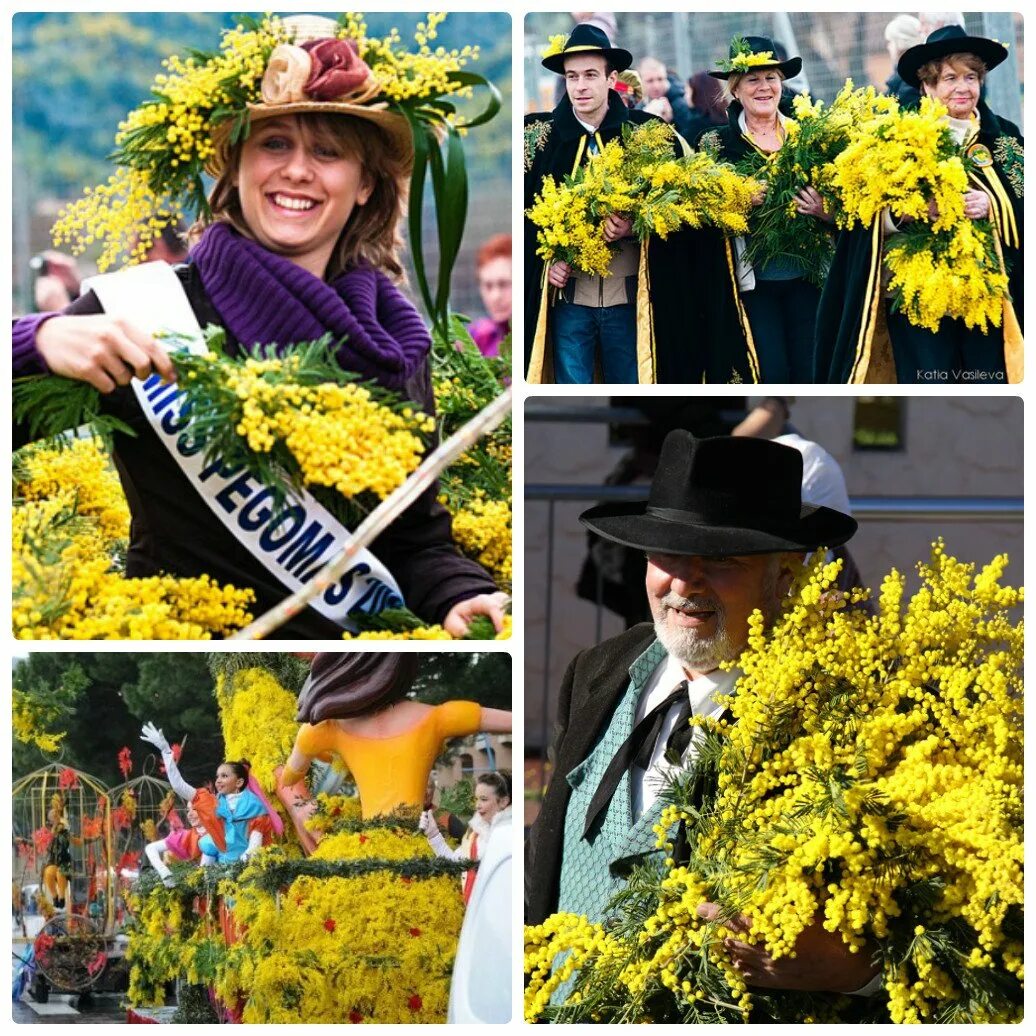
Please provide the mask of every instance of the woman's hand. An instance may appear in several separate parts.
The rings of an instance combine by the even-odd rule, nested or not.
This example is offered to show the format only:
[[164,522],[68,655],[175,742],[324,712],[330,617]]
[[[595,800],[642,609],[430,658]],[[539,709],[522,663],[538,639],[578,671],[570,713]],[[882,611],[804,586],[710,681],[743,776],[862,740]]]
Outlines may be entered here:
[[628,237],[632,232],[632,221],[624,216],[613,213],[606,218],[603,224],[603,235],[606,241],[610,243]]
[[419,829],[426,837],[430,841],[441,834],[434,817],[432,810],[426,810],[422,812],[419,822]]
[[964,198],[964,214],[972,220],[989,218],[990,204],[988,196],[981,190],[973,190],[965,193]]
[[103,393],[109,393],[119,386],[127,386],[133,377],[146,378],[154,371],[167,381],[175,381],[175,369],[169,356],[153,337],[126,320],[102,314],[58,316],[41,323],[36,336],[37,349],[52,374],[89,383]]
[[827,222],[831,222],[833,217],[828,213],[824,199],[820,193],[810,186],[806,186],[798,192],[795,198],[795,207],[797,212],[802,215],[809,215]]
[[489,617],[498,633],[503,629],[505,613],[504,609],[509,596],[501,592],[490,594],[483,594],[460,602],[452,607],[443,622],[444,629],[456,638],[462,638],[467,632],[469,624],[476,616],[485,615]]
[[[775,960],[760,946],[754,946],[729,936],[723,941],[735,967],[749,986],[776,989],[849,993],[863,988],[878,973],[868,953],[863,951],[853,953],[838,933],[829,932],[815,921],[796,940],[793,956],[784,956]],[[728,929],[746,935],[752,926],[743,914],[723,922]],[[714,922],[721,917],[721,908],[712,902],[698,906],[698,916]]]
[[571,273],[571,266],[567,263],[563,261],[554,262],[549,268],[548,273],[548,283],[557,288],[564,288]]

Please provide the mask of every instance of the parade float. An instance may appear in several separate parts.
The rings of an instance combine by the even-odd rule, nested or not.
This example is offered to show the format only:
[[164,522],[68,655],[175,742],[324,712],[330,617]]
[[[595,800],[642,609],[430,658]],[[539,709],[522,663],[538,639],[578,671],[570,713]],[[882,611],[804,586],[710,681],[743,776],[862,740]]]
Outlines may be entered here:
[[[305,780],[283,775],[297,738],[298,685],[306,667],[285,656],[210,655],[224,756],[250,760],[250,774],[268,809],[278,817],[277,833],[243,860],[201,866],[198,851],[176,851],[199,826],[193,810],[202,806],[177,798],[176,758],[190,756],[190,731],[160,763],[145,747],[120,752],[118,763],[126,782],[113,788],[56,763],[19,780],[14,795],[25,967],[35,966],[30,992],[37,1001],[49,989],[85,993],[117,959],[130,1021],[248,1023],[445,1022],[464,911],[460,879],[476,862],[438,858],[417,826],[424,802],[366,816],[353,778],[337,758],[316,759]],[[171,786],[156,772],[172,759]],[[424,790],[429,774],[415,775]],[[157,866],[151,848],[162,849]]]

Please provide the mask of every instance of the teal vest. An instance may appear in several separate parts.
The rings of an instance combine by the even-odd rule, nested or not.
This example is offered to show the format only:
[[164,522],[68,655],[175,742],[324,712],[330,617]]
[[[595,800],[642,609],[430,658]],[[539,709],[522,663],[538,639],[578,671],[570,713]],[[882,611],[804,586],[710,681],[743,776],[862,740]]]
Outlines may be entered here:
[[654,827],[661,813],[661,804],[658,800],[637,819],[632,816],[630,776],[628,772],[622,776],[611,802],[586,839],[582,835],[586,813],[593,795],[612,757],[632,731],[637,705],[644,687],[655,670],[665,660],[666,650],[657,640],[630,666],[630,684],[617,705],[607,726],[601,733],[586,759],[565,776],[572,790],[567,809],[560,881],[558,911],[586,916],[592,923],[604,919],[608,901],[623,887],[632,867],[648,854],[656,853]]

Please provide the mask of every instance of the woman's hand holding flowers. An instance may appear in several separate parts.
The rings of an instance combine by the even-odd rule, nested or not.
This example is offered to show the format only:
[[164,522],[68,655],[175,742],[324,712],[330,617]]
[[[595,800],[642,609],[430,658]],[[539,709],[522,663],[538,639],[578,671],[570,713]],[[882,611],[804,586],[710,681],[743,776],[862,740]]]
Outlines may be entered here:
[[563,261],[554,262],[549,268],[548,273],[548,282],[553,286],[557,288],[564,288],[571,273],[571,266],[567,263]]
[[606,241],[610,243],[628,237],[632,232],[632,221],[626,217],[619,214],[611,213],[603,222],[603,235]]
[[806,186],[796,194],[795,204],[796,210],[799,214],[812,216],[827,222],[833,222],[833,217],[827,210],[824,198],[816,189],[810,186]]
[[[862,989],[874,978],[878,970],[871,962],[869,954],[864,951],[852,952],[839,934],[830,932],[815,920],[813,924],[803,930],[795,944],[794,955],[783,956],[775,960],[764,948],[728,936],[723,943],[734,965],[748,986],[785,990],[850,993]],[[726,928],[744,936],[751,930],[751,922],[743,914],[723,922]],[[698,915],[706,920],[715,921],[721,917],[721,908],[712,902],[698,906]]]
[[36,334],[37,350],[52,374],[88,383],[102,393],[110,393],[118,386],[128,385],[134,376],[144,379],[154,371],[167,381],[175,381],[175,369],[168,355],[152,336],[125,319],[102,315],[74,315],[53,317],[40,325]]
[[482,594],[460,602],[452,607],[443,622],[443,628],[455,638],[463,638],[467,632],[469,624],[476,616],[485,615],[489,617],[498,633],[503,629],[505,613],[504,609],[509,596],[501,591],[491,594]]
[[973,220],[988,218],[990,209],[989,197],[983,191],[977,190],[965,192],[964,199],[964,212],[967,217]]

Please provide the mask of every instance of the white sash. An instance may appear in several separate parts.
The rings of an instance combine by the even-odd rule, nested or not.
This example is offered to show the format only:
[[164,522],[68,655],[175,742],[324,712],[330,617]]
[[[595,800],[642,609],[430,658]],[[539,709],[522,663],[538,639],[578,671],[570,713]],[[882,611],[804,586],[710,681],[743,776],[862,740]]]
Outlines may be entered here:
[[[134,378],[131,384],[144,415],[197,493],[242,546],[282,585],[292,592],[299,590],[329,561],[340,552],[351,533],[304,489],[300,497],[289,493],[278,510],[273,508],[273,491],[241,468],[226,467],[218,457],[205,464],[202,446],[191,441],[189,414],[181,411],[184,392],[153,374],[145,381]],[[178,276],[170,265],[155,261],[85,280],[82,291],[93,290],[107,314],[119,316],[152,333],[170,331],[197,337],[197,351],[204,351],[200,328]],[[347,616],[354,609],[369,613],[403,606],[403,597],[392,575],[369,550],[364,549],[340,581],[310,603],[318,612],[350,632],[358,628]]]

